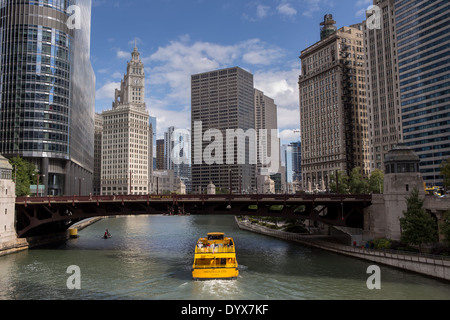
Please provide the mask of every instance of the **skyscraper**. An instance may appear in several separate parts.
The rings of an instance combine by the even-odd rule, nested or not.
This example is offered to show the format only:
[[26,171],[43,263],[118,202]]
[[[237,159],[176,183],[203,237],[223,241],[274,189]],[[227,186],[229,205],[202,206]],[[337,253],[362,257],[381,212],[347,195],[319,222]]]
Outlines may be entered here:
[[152,148],[151,153],[152,151],[152,170],[155,169],[156,169],[156,146],[157,128],[157,118],[155,117],[150,116],[149,118],[149,122],[152,129],[152,138],[153,136],[152,144]]
[[[262,192],[265,179],[265,176],[270,176],[276,180],[276,189],[280,190],[285,183],[284,178],[279,175],[279,179],[276,178],[280,171],[281,164],[280,153],[280,140],[278,136],[277,107],[275,100],[265,95],[260,89],[255,89],[255,127],[257,139],[256,154],[257,152],[256,181],[257,185],[256,187],[258,192]],[[272,147],[272,139],[276,139],[277,144]],[[261,130],[265,129],[267,134],[261,134]],[[278,161],[278,164],[273,164],[272,161]]]
[[192,187],[191,182],[191,135],[189,130],[184,130],[176,129],[173,127],[169,127],[168,131],[170,134],[170,143],[165,143],[171,145],[167,155],[168,161],[168,169],[173,171],[174,178],[178,178],[184,183],[186,187],[186,191],[190,192]]
[[[259,160],[257,164],[258,172],[263,167],[270,167],[270,158],[280,160],[279,147],[274,150],[273,151],[279,153],[275,155],[272,153],[272,133],[278,130],[277,113],[277,106],[272,98],[268,97],[261,90],[255,89],[255,127],[258,145],[260,141],[265,150],[260,150],[259,146],[256,149],[257,155]],[[267,135],[260,135],[260,130],[265,129],[267,130]],[[265,174],[274,174],[278,172],[268,172]],[[279,140],[278,136],[273,137],[273,138]]]
[[[229,132],[241,129],[245,133],[249,130],[255,130],[254,93],[253,75],[238,67],[225,69],[197,74],[191,76],[191,92],[192,106],[191,111],[192,131],[192,187],[194,192],[205,189],[211,181],[216,187],[228,189],[230,185],[235,192],[251,190],[255,187],[255,172],[256,162],[252,164],[249,156],[256,156],[255,149],[256,142],[255,131],[253,131],[253,137],[245,138],[244,143],[227,144],[226,137]],[[210,163],[205,157],[215,158]],[[240,159],[245,159],[241,163]]]
[[369,125],[370,167],[371,171],[384,168],[384,159],[388,152],[394,148],[398,143],[402,141],[402,127],[398,72],[397,61],[396,28],[394,10],[394,0],[375,0],[376,9],[369,15],[368,19],[379,19],[376,24],[370,24],[370,22],[363,24],[364,30],[364,43],[366,63],[367,81],[367,94]]
[[326,15],[322,24],[321,35],[321,40],[301,52],[302,73],[299,78],[302,158],[301,163],[303,189],[320,185],[324,180],[326,185],[331,174],[338,170],[349,174],[353,168],[360,167],[364,174],[369,174],[369,157],[367,111],[365,88],[366,84],[364,62],[363,33],[360,25],[341,28],[332,33],[334,21],[331,15]]
[[152,145],[152,134],[149,123],[149,115],[144,101],[145,93],[145,79],[144,66],[140,58],[139,52],[136,46],[131,54],[132,58],[127,65],[127,72],[121,83],[120,89],[116,89],[112,109],[102,113],[103,121],[101,190],[103,195],[124,194],[147,194],[149,186],[149,174],[151,162],[149,158],[149,149]]
[[165,168],[165,160],[164,162],[165,155],[164,157],[165,149],[165,140],[163,139],[158,139],[156,142],[156,169],[159,170],[164,170]]
[[450,4],[447,0],[427,1],[414,1],[395,0],[395,16],[397,36],[399,79],[402,118],[403,140],[406,145],[412,148],[420,156],[420,171],[427,185],[442,185],[442,179],[439,168],[442,161],[450,156],[450,88],[450,80],[449,76],[450,64]]
[[172,157],[172,151],[174,147],[175,142],[174,139],[174,135],[175,127],[172,126],[168,128],[168,129],[164,134],[164,169],[171,170],[175,169],[173,168],[174,164],[171,155]]
[[[301,142],[299,141],[297,142],[293,142],[289,144],[287,149],[290,154],[290,160],[286,155],[286,159],[292,162],[291,167],[291,172],[288,173],[287,179],[289,179],[289,182],[296,182],[296,181],[300,182],[301,180]],[[286,166],[287,168],[287,163]]]
[[93,195],[101,195],[101,174],[102,152],[102,146],[103,124],[103,118],[101,114],[95,113],[95,122],[94,145],[94,168],[93,191]]
[[[43,178],[45,193],[51,195],[78,194],[79,190],[85,194],[92,191],[94,143],[95,85],[95,78],[90,61],[90,34],[91,0],[58,1],[4,0],[0,4],[0,153],[9,158],[16,156],[20,156],[33,163]],[[71,4],[77,8],[75,17],[68,9]],[[72,26],[73,17],[77,23]]]

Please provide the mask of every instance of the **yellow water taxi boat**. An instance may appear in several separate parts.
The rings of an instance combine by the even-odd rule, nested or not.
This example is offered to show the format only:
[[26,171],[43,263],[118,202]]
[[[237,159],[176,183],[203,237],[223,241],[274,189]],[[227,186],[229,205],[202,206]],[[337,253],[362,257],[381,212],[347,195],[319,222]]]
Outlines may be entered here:
[[213,233],[208,233],[206,237],[198,240],[195,250],[195,256],[193,265],[192,276],[194,280],[230,279],[236,279],[238,276],[238,264],[236,259],[235,246],[233,239],[229,237],[225,237],[224,233],[215,232]]

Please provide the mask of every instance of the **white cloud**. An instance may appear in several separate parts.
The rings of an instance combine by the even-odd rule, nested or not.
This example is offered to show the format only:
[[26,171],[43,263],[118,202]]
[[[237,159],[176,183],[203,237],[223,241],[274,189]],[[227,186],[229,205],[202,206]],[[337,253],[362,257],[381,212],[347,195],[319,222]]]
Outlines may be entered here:
[[278,13],[282,14],[283,15],[290,16],[294,16],[297,14],[297,10],[292,7],[291,4],[287,3],[282,3],[284,4],[280,4],[277,8]]
[[268,14],[270,10],[270,7],[259,4],[257,7],[257,13],[256,13],[258,18],[261,19],[265,18]]
[[[147,99],[147,104],[149,110],[150,116],[157,118],[157,138],[160,139],[164,138],[164,133],[168,127],[173,126],[178,129],[190,129],[191,125],[190,110],[190,106],[186,105],[178,110],[168,110],[165,105],[164,101],[159,100],[155,99]],[[148,104],[152,103],[149,108]]]
[[255,65],[270,65],[276,60],[283,57],[284,53],[282,49],[278,48],[267,48],[263,45],[259,44],[251,45],[247,48],[248,52],[244,53],[242,57],[243,61],[250,64]]
[[300,63],[294,63],[289,70],[280,70],[258,71],[255,74],[255,87],[264,92],[268,96],[274,99],[276,104],[290,110],[297,109],[299,108],[298,79],[301,71],[300,68]]
[[278,112],[277,116],[278,120],[278,127],[280,131],[287,129],[298,129],[300,126],[300,111],[298,106],[296,109],[290,109],[278,106]]
[[357,0],[355,4],[356,7],[360,7],[362,6],[367,8],[368,7],[373,4],[373,0]]
[[355,16],[356,17],[361,17],[365,18],[367,9],[373,4],[373,0],[357,0],[355,6],[357,9]]
[[158,48],[158,50],[150,56],[143,58],[143,63],[150,67],[146,70],[148,77],[148,83],[151,87],[153,91],[153,95],[157,94],[156,90],[168,90],[165,101],[167,105],[174,104],[179,105],[190,104],[190,79],[191,75],[217,69],[230,67],[240,64],[240,61],[252,65],[266,65],[270,64],[284,56],[284,51],[276,47],[271,47],[258,39],[253,39],[238,43],[234,45],[223,45],[206,42],[200,42],[190,43],[188,37],[183,37],[182,39],[170,42],[167,46]]
[[116,79],[122,79],[123,77],[123,73],[119,72],[114,72],[111,76],[111,78]]
[[252,3],[253,10],[256,4],[256,16],[245,13],[243,15],[244,18],[252,22],[260,21],[270,16],[278,14],[285,17],[294,17],[298,13],[296,9],[290,3],[284,2],[273,9],[269,6],[258,3],[259,4]]
[[303,0],[304,4],[303,7],[305,8],[303,12],[302,13],[303,16],[312,17],[314,13],[315,13],[322,10],[325,5],[332,5],[332,3],[328,0]]
[[287,130],[280,131],[279,137],[282,142],[280,143],[283,144],[284,144],[288,142],[288,141],[291,142],[299,141],[300,139],[300,134],[298,130],[299,129],[285,129]]
[[121,88],[120,87],[120,82],[109,82],[96,91],[96,100],[106,100],[108,99],[112,102],[114,99],[115,93],[115,89]]
[[119,49],[117,49],[117,57],[121,59],[125,59],[130,57],[131,53],[129,52],[123,51]]
[[[236,66],[246,69],[254,75],[254,85],[268,96],[274,99],[278,107],[278,122],[280,131],[298,129],[300,121],[299,114],[298,77],[300,73],[300,61],[287,66],[287,70],[275,69],[271,70],[267,67],[281,60],[283,65],[287,63],[282,59],[287,55],[282,49],[264,42],[258,39],[252,39],[229,45],[206,42],[191,42],[189,36],[186,35],[159,48],[148,56],[140,55],[145,66],[146,78],[146,104],[151,115],[157,117],[158,126],[157,130],[158,134],[164,133],[170,125],[179,128],[190,128],[191,80],[191,75],[203,72]],[[119,72],[114,72],[106,84],[97,90],[97,101],[111,103],[114,98],[115,89],[120,87],[120,82],[114,82],[124,76]],[[118,55],[121,51],[117,49]],[[285,137],[288,131],[284,133]]]

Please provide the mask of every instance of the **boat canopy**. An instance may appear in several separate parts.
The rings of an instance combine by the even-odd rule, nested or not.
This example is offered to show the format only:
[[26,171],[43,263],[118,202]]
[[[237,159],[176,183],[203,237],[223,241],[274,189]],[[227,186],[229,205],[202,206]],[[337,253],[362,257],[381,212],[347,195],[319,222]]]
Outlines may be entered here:
[[212,233],[208,233],[207,238],[209,240],[224,240],[224,233],[214,232]]

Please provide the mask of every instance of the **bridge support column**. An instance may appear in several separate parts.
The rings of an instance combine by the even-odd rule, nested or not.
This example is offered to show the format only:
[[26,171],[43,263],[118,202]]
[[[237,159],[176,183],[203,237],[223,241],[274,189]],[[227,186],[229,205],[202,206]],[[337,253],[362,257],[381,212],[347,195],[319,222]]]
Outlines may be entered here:
[[380,194],[372,194],[372,205],[364,209],[364,239],[369,240],[386,236],[386,219],[385,206],[384,195]]
[[1,210],[0,215],[0,253],[5,250],[16,247],[17,237],[15,227],[15,204],[16,200],[15,189],[15,185],[12,174],[12,167],[9,163],[8,160],[0,155],[0,206]]

